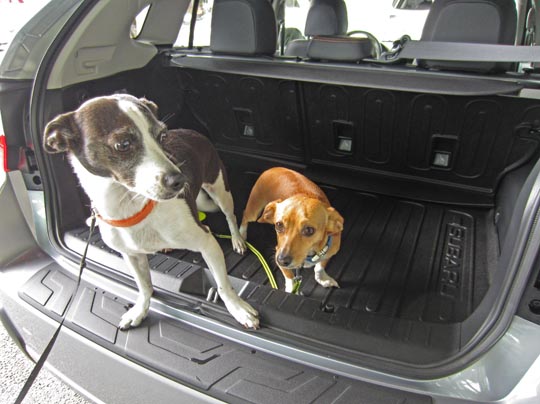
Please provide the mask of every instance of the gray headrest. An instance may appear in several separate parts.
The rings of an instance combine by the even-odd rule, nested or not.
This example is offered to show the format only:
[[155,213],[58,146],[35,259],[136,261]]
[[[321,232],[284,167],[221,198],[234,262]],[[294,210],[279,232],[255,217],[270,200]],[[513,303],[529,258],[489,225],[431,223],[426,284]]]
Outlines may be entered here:
[[251,55],[273,55],[276,50],[276,23],[273,9],[268,0],[215,0],[212,13],[210,48],[212,52],[232,54]]
[[328,36],[337,35],[343,35],[347,33],[348,23],[347,9],[344,0],[312,0],[311,5],[308,11],[304,33],[307,36],[324,35]]
[[[421,40],[426,41],[456,42],[494,44],[514,44],[516,32],[517,15],[514,0],[438,0],[433,3],[425,23]],[[443,69],[482,71],[504,70],[510,65],[492,63],[427,61],[419,61],[420,65],[427,67]]]

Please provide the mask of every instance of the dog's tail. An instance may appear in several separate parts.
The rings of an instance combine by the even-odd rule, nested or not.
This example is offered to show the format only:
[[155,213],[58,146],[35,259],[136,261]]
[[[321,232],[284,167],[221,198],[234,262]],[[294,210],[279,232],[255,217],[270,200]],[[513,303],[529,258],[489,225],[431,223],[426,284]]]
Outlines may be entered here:
[[196,203],[198,210],[205,212],[215,212],[219,211],[219,207],[218,206],[208,195],[205,191],[201,189],[196,199]]

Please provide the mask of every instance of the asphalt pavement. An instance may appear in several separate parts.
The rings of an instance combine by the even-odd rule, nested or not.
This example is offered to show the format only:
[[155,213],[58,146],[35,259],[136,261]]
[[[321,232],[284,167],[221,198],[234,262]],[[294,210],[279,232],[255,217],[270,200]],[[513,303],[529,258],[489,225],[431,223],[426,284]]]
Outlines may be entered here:
[[[6,404],[13,403],[31,371],[33,367],[34,363],[23,354],[11,339],[0,322],[0,404]],[[22,404],[47,404],[51,403],[66,404],[88,404],[88,401],[57,378],[50,372],[46,369],[42,369]]]

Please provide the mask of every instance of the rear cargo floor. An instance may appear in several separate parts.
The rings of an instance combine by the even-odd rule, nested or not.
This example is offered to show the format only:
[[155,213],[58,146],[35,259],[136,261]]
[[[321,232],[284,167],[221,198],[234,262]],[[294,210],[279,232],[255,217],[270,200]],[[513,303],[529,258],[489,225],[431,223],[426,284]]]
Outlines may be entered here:
[[[341,250],[330,261],[326,271],[339,282],[340,288],[325,289],[315,282],[312,268],[298,271],[302,278],[300,294],[320,302],[322,306],[347,309],[379,316],[417,321],[448,323],[460,322],[468,316],[487,290],[487,265],[496,255],[495,239],[490,210],[448,206],[410,201],[322,186],[333,205],[345,219]],[[240,279],[264,285],[269,284],[266,274],[256,257],[250,253],[240,256],[233,251],[229,240],[218,240],[224,251],[229,274]],[[273,255],[276,239],[272,225],[251,223],[248,230],[248,239],[264,256],[272,269],[280,290],[284,288],[284,279],[274,261]],[[257,178],[257,174],[245,173],[230,177],[239,222],[252,185]],[[163,273],[161,266],[172,267],[175,261],[188,261],[186,252],[174,251],[166,261],[154,256],[151,260],[152,269]],[[228,234],[226,223],[221,213],[208,214],[207,223],[215,233]],[[84,239],[87,234],[86,228],[70,231],[68,239]]]
[[[299,270],[303,279],[299,296],[284,293],[284,280],[273,259],[276,238],[273,225],[250,223],[247,240],[262,253],[273,270],[280,291],[271,290],[264,270],[255,255],[249,252],[242,256],[234,252],[229,239],[218,239],[225,255],[227,269],[234,287],[260,312],[263,328],[275,338],[279,335],[291,342],[296,339],[299,348],[305,348],[309,343],[315,351],[349,360],[359,352],[358,363],[366,364],[374,358],[387,358],[417,364],[428,364],[446,358],[461,349],[460,323],[469,316],[485,294],[489,283],[488,268],[495,265],[498,254],[497,238],[491,209],[452,206],[406,200],[344,189],[322,186],[334,206],[345,219],[341,250],[330,261],[326,272],[340,283],[340,288],[325,289],[315,282],[312,268]],[[199,253],[175,250],[168,254],[158,253],[149,257],[153,283],[160,289],[172,293],[182,292],[205,299],[212,285]],[[239,221],[252,186],[259,175],[230,169],[229,181],[235,200],[236,215]],[[123,262],[117,253],[106,247],[97,232],[92,236],[89,259],[124,273]],[[64,239],[69,248],[82,253],[88,234],[88,227],[81,227],[67,232]],[[229,234],[225,219],[221,213],[209,213],[206,222],[216,234]],[[374,359],[373,367],[381,363]]]
[[[233,252],[230,240],[218,239],[224,251],[227,268],[234,286],[239,290],[247,284],[242,296],[260,311],[263,327],[303,339],[304,343],[323,343],[322,350],[328,353],[328,343],[336,349],[335,339],[339,336],[340,346],[349,350],[335,353],[348,358],[351,352],[366,352],[370,355],[404,360],[410,363],[427,363],[444,358],[460,349],[460,323],[470,315],[484,295],[489,283],[487,268],[496,264],[498,250],[491,210],[412,201],[354,191],[322,186],[333,205],[345,219],[341,250],[330,261],[326,271],[340,283],[340,288],[325,289],[315,282],[312,269],[301,269],[302,279],[300,296],[285,294],[283,277],[272,259],[276,240],[273,225],[253,223],[249,226],[248,239],[264,256],[272,269],[281,291],[273,291],[258,259],[250,252],[242,256]],[[205,265],[198,253],[176,250],[168,254],[158,253],[149,257],[153,281],[157,288],[175,293],[179,291],[205,298],[211,286],[208,272],[200,269]],[[231,170],[229,181],[234,196],[238,221],[258,174]],[[97,232],[92,237],[89,258],[118,270],[123,264],[118,254],[106,248]],[[65,242],[72,249],[82,252],[89,229],[82,227],[66,233]],[[210,213],[205,221],[215,233],[228,234],[228,229],[222,213]]]
[[[340,283],[340,288],[325,289],[315,282],[312,269],[301,269],[302,281],[301,294],[317,300],[331,307],[341,307],[388,317],[421,321],[449,323],[461,321],[468,316],[481,298],[487,287],[487,265],[490,259],[485,252],[497,250],[487,241],[493,239],[494,226],[488,209],[458,208],[442,205],[408,201],[347,190],[323,187],[333,206],[341,213],[345,220],[341,249],[330,261],[326,271]],[[229,242],[220,242],[226,253],[229,273],[233,276],[259,283],[267,283],[265,273],[251,253],[241,257],[233,252]],[[274,272],[278,285],[284,289],[283,277],[272,258],[276,241],[273,225],[251,223],[248,230],[248,240],[263,253]],[[252,185],[257,177],[254,173],[230,178],[239,222]],[[217,231],[226,232],[227,228],[221,214],[213,214],[209,219],[210,226]]]

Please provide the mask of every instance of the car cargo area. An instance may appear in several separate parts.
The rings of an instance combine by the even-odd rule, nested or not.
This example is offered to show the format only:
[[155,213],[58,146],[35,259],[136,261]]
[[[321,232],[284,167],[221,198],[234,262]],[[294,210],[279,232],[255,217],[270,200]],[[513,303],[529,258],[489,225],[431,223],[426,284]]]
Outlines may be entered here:
[[[15,344],[37,364],[26,382],[32,384],[42,364],[91,402],[358,403],[493,403],[534,401],[540,392],[540,60],[539,0],[363,0],[51,0],[16,33],[0,65],[0,149],[6,178],[1,186],[4,250],[0,257],[0,320]],[[249,200],[248,219],[264,205],[268,208],[246,227],[248,248],[242,255],[245,224],[239,228]],[[277,188],[309,190],[290,202]],[[287,270],[296,277],[286,279],[275,259]],[[331,256],[325,268],[317,264]]]
[[[269,328],[287,338],[312,339],[315,344],[334,344],[330,349],[337,353],[344,348],[363,353],[414,362],[432,362],[459,350],[459,324],[468,317],[482,298],[488,286],[488,264],[496,263],[498,246],[491,210],[459,207],[449,205],[425,203],[322,185],[335,208],[343,214],[346,223],[340,252],[330,262],[326,272],[340,283],[340,288],[325,289],[315,282],[312,269],[301,269],[302,282],[299,295],[285,294],[283,278],[273,259],[275,236],[273,226],[254,223],[250,225],[248,239],[264,256],[272,269],[279,287],[278,291],[272,289],[261,264],[254,254],[249,252],[242,256],[234,252],[228,239],[219,240],[225,254],[229,275],[235,278],[234,286],[244,289],[242,295],[261,312],[263,329]],[[212,278],[203,270],[205,266],[199,254],[176,250],[167,254],[159,253],[149,258],[154,283],[161,289],[174,293],[188,293],[204,299],[212,286]],[[240,216],[257,174],[230,169],[230,179]],[[122,261],[94,234],[90,257],[97,257],[100,263],[122,269]],[[88,227],[80,227],[66,233],[66,245],[81,252],[88,237]],[[228,229],[222,213],[210,213],[205,221],[216,234],[226,234]]]
[[[158,56],[147,68],[50,93],[49,116],[75,109],[86,98],[118,91],[146,97],[158,104],[160,118],[171,128],[192,128],[211,138],[226,166],[239,222],[252,186],[260,173],[273,166],[283,166],[298,170],[323,188],[333,205],[345,219],[341,251],[331,259],[327,271],[342,287],[326,289],[316,284],[312,269],[301,269],[302,284],[298,295],[284,293],[284,280],[273,259],[276,235],[271,225],[251,223],[247,240],[262,253],[275,274],[279,289],[273,290],[255,254],[236,255],[228,239],[219,239],[234,288],[260,312],[262,328],[256,334],[274,341],[287,341],[288,345],[355,364],[417,376],[458,356],[483,324],[507,270],[500,265],[503,246],[507,241],[516,198],[538,156],[538,140],[529,130],[540,114],[536,100],[495,94],[505,82],[492,79],[481,82],[466,75],[443,79],[436,73],[422,71],[422,92],[411,92],[406,81],[396,89],[365,87],[365,82],[355,83],[355,77],[345,78],[346,83],[306,81],[276,77],[254,63],[245,74],[225,73],[203,65],[212,59]],[[149,256],[156,297],[174,306],[177,299],[195,301],[195,311],[236,326],[216,302],[213,281],[199,254],[176,250]],[[88,234],[89,203],[64,157],[51,156],[58,196],[57,225],[62,244],[69,250],[82,254]],[[103,244],[97,231],[92,237],[89,253],[91,268],[133,285],[119,255]],[[220,213],[209,213],[205,221],[216,234],[227,234],[226,218]],[[385,72],[388,82],[395,82],[407,69],[394,67]]]

